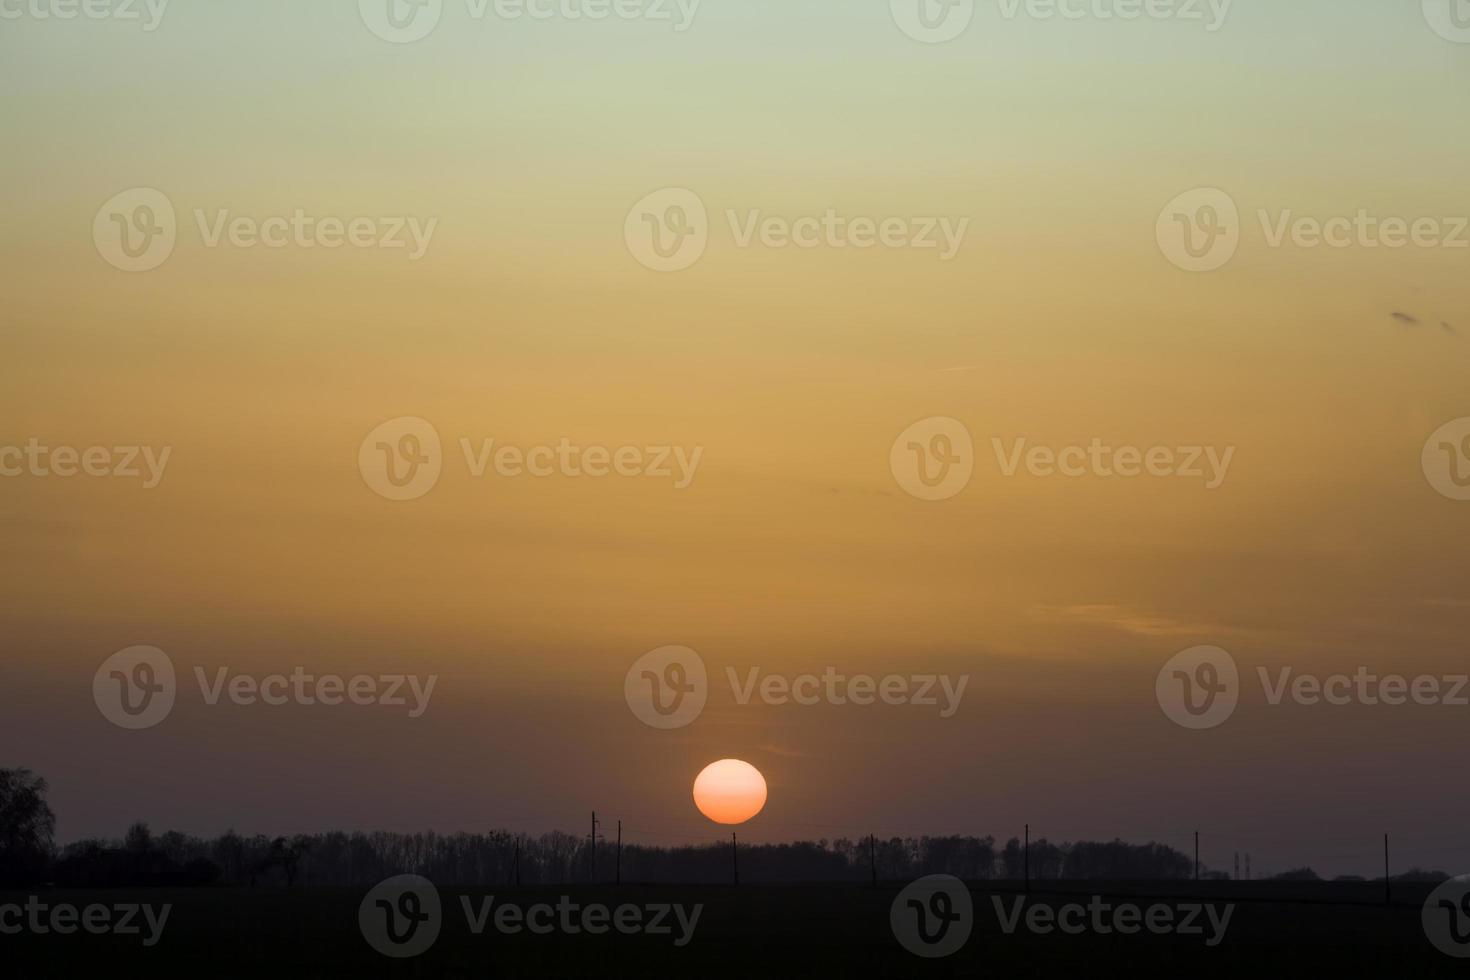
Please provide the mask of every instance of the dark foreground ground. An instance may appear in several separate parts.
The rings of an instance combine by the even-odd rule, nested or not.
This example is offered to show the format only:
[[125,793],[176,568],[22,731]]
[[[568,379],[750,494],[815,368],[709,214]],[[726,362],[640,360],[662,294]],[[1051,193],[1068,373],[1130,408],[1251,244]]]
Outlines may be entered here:
[[[441,889],[440,930],[431,947],[416,957],[395,960],[379,953],[365,940],[358,914],[368,889],[184,889],[84,891],[49,889],[0,893],[0,927],[16,923],[2,911],[7,904],[24,905],[32,895],[49,907],[101,904],[114,909],[132,903],[173,906],[155,946],[143,946],[149,927],[139,915],[140,935],[0,933],[0,974],[22,980],[33,978],[198,976],[202,977],[780,977],[839,976],[1048,978],[1099,974],[1150,977],[1339,976],[1392,978],[1470,976],[1470,960],[1453,959],[1430,944],[1420,917],[1428,886],[1398,885],[1386,906],[1381,885],[1283,885],[1227,882],[1201,884],[1051,884],[1024,897],[1017,885],[972,886],[973,928],[963,948],[941,959],[920,959],[899,944],[889,914],[902,886],[574,886],[558,888]],[[675,946],[681,928],[670,913],[671,935],[501,933],[492,922],[477,936],[467,923],[462,897],[475,909],[489,896],[524,910],[539,903],[617,906],[703,905],[688,944]],[[1206,945],[1214,930],[1202,913],[1203,935],[1033,933],[1023,923],[1010,935],[1003,930],[993,900],[1011,916],[1017,900],[1056,909],[1073,902],[1087,905],[1095,894],[1111,905],[1166,906],[1178,922],[1191,902],[1235,906],[1219,945]]]

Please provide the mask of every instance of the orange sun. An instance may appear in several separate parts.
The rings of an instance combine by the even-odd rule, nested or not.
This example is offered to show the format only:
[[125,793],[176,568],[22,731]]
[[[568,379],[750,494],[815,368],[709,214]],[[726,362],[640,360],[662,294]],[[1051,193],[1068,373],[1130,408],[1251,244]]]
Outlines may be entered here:
[[733,759],[724,759],[707,766],[696,778],[693,789],[694,800],[700,812],[714,822],[728,825],[741,824],[755,817],[763,808],[767,800],[767,785],[761,773],[748,763]]

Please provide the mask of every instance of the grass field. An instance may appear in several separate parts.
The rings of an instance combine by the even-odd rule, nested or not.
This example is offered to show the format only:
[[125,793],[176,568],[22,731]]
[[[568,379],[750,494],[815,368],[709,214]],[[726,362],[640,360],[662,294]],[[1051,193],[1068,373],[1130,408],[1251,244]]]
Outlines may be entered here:
[[[992,883],[972,888],[973,930],[963,948],[942,959],[921,959],[901,946],[890,925],[890,909],[901,886],[577,886],[564,888],[441,889],[441,929],[431,947],[415,958],[391,959],[371,948],[358,925],[365,889],[227,889],[83,891],[55,890],[0,894],[0,906],[25,903],[32,893],[49,906],[144,903],[173,906],[156,944],[146,949],[143,935],[0,934],[0,957],[18,978],[72,978],[98,972],[121,978],[185,974],[209,977],[764,976],[967,976],[1054,977],[1064,973],[1127,972],[1142,976],[1210,977],[1269,971],[1269,975],[1317,976],[1342,971],[1354,976],[1413,977],[1465,976],[1467,964],[1435,950],[1422,931],[1421,908],[1429,887],[1396,884],[1391,906],[1384,904],[1381,884],[1220,883],[1050,884],[1025,895],[1018,886]],[[659,905],[703,906],[685,945],[675,945],[681,930],[671,912],[669,935],[568,933],[559,927],[544,935],[499,932],[491,919],[477,936],[464,909],[479,910],[490,895],[500,905],[636,906],[647,921]],[[1177,918],[1186,904],[1213,903],[1218,915],[1233,904],[1227,928],[1212,947],[1204,935],[1031,932],[1023,922],[1034,904],[1055,910],[1069,903],[1087,904],[1095,894],[1106,904],[1163,905]],[[1022,922],[1010,934],[1003,930],[997,900],[1007,918],[1022,909]]]

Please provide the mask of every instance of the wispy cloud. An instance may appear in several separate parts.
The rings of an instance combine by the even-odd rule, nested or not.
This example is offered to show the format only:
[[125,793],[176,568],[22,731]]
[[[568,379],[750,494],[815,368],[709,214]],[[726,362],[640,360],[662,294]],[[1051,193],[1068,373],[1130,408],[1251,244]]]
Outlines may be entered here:
[[807,753],[803,753],[789,747],[773,744],[766,744],[758,747],[759,750],[779,757],[794,758],[802,758],[807,757]]
[[1229,630],[1212,623],[1190,622],[1115,604],[1083,604],[1079,605],[1038,605],[1031,610],[1034,617],[1071,621],[1114,628],[1135,635],[1158,636],[1216,635],[1239,630]]

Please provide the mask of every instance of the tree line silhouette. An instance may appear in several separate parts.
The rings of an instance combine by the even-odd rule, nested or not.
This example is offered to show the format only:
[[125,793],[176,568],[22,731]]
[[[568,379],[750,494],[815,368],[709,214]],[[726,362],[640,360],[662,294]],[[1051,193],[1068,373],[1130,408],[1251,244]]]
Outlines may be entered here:
[[[726,842],[667,847],[637,844],[591,848],[588,838],[558,831],[534,835],[497,831],[485,833],[331,832],[290,837],[244,836],[231,831],[210,840],[172,830],[155,836],[144,823],[135,823],[120,841],[88,839],[56,848],[24,865],[0,870],[0,881],[19,875],[70,887],[241,885],[363,886],[397,874],[415,873],[442,885],[551,884],[622,881],[652,883],[725,883],[731,878],[731,844]],[[1020,879],[1025,871],[1022,847],[1016,839],[999,848],[992,837],[927,837],[868,840],[837,839],[775,844],[739,844],[740,880],[752,882],[830,882],[907,879],[940,872],[968,879]],[[1085,842],[1057,845],[1041,840],[1030,844],[1031,879],[1187,879],[1193,871],[1191,859],[1162,845]]]
[[[87,839],[57,847],[54,841],[55,817],[45,799],[46,782],[28,770],[0,770],[0,887],[45,883],[74,887],[156,886],[367,886],[397,874],[416,873],[444,886],[525,885],[623,881],[649,883],[723,883],[731,880],[731,842],[712,842],[669,847],[635,844],[593,846],[588,837],[557,831],[535,835],[498,831],[483,833],[331,832],[288,837],[244,836],[232,831],[210,839],[173,831],[154,835],[145,823],[134,823],[120,840]],[[1055,844],[1041,838],[1025,846],[1016,837],[999,846],[993,837],[926,836],[805,841],[781,844],[741,844],[737,850],[741,881],[767,883],[901,881],[941,872],[969,880],[1187,880],[1195,875],[1194,859],[1164,844],[1082,841]],[[1305,867],[1281,876],[1292,881],[1317,877]],[[1225,878],[1227,874],[1201,869],[1202,877]]]

